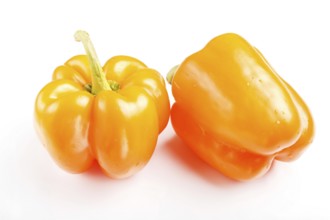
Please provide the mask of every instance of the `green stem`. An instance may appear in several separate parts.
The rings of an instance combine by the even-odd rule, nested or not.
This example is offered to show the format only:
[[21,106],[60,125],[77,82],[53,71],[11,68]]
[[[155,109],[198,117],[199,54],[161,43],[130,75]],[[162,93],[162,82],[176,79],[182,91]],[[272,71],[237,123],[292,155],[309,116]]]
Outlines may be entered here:
[[87,32],[80,30],[78,30],[75,34],[74,36],[76,41],[81,42],[83,42],[82,43],[84,47],[88,58],[92,73],[92,84],[91,93],[95,95],[104,90],[111,90],[111,88],[107,80],[96,54],[96,52]]
[[174,76],[176,72],[179,67],[179,65],[175,65],[177,66],[172,67],[168,73],[166,77],[167,82],[170,84],[172,84],[172,81]]
[[116,91],[120,89],[120,84],[118,82],[111,80],[109,80],[107,81],[112,91]]

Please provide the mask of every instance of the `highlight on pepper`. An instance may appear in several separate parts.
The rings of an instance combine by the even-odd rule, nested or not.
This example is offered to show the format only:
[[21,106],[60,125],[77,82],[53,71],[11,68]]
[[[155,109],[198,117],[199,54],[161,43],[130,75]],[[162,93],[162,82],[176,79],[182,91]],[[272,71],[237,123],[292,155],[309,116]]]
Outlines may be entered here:
[[240,36],[232,33],[228,33],[215,37],[201,50],[189,56],[178,66],[169,72],[167,79],[172,85],[172,92],[176,101],[171,110],[171,122],[176,133],[201,159],[228,177],[238,180],[250,180],[264,175],[270,168],[274,160],[287,161],[292,161],[298,158],[312,141],[314,134],[314,125],[312,116],[305,102],[291,86],[275,72],[261,53]]
[[102,68],[88,34],[83,31],[76,31],[75,39],[82,42],[87,55],[76,55],[55,69],[52,79],[39,93],[35,102],[35,127],[43,144],[57,164],[65,170],[72,173],[80,173],[89,169],[94,162],[98,163],[106,175],[115,178],[123,178],[131,176],[143,168],[152,156],[157,142],[158,136],[166,126],[169,119],[170,109],[169,100],[163,77],[155,70],[149,68],[139,60],[128,56],[116,56],[109,59]]

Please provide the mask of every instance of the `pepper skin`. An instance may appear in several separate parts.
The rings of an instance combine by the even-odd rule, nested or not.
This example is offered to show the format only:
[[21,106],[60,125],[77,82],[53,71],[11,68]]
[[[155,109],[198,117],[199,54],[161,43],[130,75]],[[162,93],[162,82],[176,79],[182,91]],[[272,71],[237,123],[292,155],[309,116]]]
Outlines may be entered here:
[[36,129],[44,145],[59,166],[72,173],[80,173],[86,171],[96,160],[106,175],[115,178],[124,178],[132,175],[144,167],[151,157],[156,145],[159,133],[164,129],[168,122],[170,110],[168,96],[163,78],[157,71],[150,69],[140,61],[134,58],[126,56],[117,56],[109,59],[103,67],[104,73],[112,89],[102,90],[93,95],[90,90],[93,75],[88,57],[84,55],[79,55],[71,58],[63,65],[56,68],[53,74],[53,80],[42,89],[38,95],[35,104],[35,113]]
[[176,101],[171,110],[171,122],[176,133],[201,159],[225,175],[237,180],[250,180],[264,175],[270,168],[274,159],[284,161],[296,160],[311,142],[314,134],[314,126],[311,114],[306,104],[290,85],[283,80],[273,69],[259,51],[238,35],[230,33],[215,37],[201,50],[186,58],[173,75],[172,82],[172,92]]

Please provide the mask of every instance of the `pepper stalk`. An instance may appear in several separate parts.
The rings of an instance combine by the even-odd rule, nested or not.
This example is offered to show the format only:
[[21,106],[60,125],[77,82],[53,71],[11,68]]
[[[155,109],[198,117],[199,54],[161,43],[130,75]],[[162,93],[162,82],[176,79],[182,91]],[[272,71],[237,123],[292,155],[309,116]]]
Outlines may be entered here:
[[170,84],[172,84],[172,82],[174,75],[179,67],[179,65],[175,65],[177,66],[172,67],[168,73],[166,77],[167,82]]
[[111,80],[107,80],[104,72],[98,58],[94,47],[88,33],[86,31],[78,30],[75,34],[74,36],[76,41],[81,42],[82,42],[88,58],[89,64],[91,68],[92,74],[92,84],[85,85],[86,90],[91,92],[91,93],[95,95],[104,90],[110,90],[117,91],[119,88],[119,84],[116,82]]

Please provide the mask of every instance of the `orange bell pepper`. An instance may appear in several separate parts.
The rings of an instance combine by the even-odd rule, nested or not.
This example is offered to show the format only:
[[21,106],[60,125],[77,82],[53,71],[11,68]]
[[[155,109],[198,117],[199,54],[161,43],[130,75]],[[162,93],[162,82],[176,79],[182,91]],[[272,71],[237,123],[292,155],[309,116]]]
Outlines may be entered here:
[[279,76],[269,64],[259,51],[238,35],[230,33],[215,37],[201,50],[186,58],[180,66],[172,70],[168,76],[168,80],[172,83],[172,92],[176,101],[171,110],[171,122],[178,136],[204,161],[227,176],[237,180],[249,180],[261,176],[267,172],[274,160],[289,161],[298,158],[312,140],[314,132],[313,119],[307,106],[294,89]]
[[116,178],[123,178],[132,175],[144,167],[151,157],[155,147],[159,133],[164,129],[168,122],[170,111],[169,100],[164,81],[162,77],[156,70],[150,69],[140,61],[134,58],[126,56],[117,56],[109,59],[102,69],[98,60],[93,46],[86,32],[79,31],[75,34],[76,40],[83,42],[87,55],[74,56],[63,65],[56,68],[53,74],[53,81],[46,85],[37,96],[35,104],[35,113],[36,129],[44,145],[58,165],[69,172],[78,173],[86,171],[92,164],[96,160],[107,175]]

